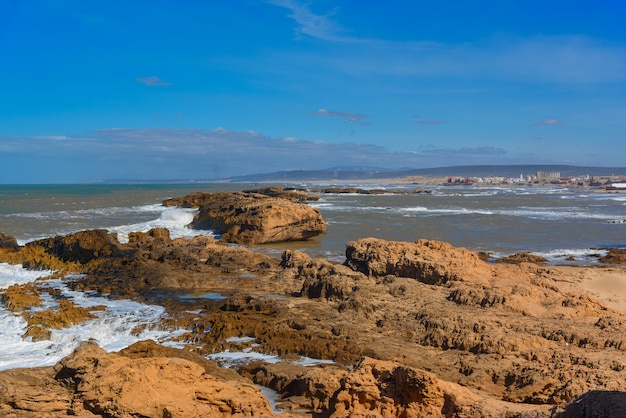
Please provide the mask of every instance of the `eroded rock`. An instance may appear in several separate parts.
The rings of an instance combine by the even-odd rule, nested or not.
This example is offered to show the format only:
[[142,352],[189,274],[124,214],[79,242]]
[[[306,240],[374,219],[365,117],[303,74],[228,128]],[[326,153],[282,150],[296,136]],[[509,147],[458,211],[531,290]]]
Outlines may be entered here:
[[222,235],[221,240],[228,242],[249,245],[287,241],[305,240],[325,232],[327,227],[319,211],[307,205],[283,198],[271,197],[261,193],[231,192],[233,193],[194,194],[181,199],[167,201],[168,205],[176,204],[182,206],[199,207],[199,211],[190,225],[196,229],[212,230]]

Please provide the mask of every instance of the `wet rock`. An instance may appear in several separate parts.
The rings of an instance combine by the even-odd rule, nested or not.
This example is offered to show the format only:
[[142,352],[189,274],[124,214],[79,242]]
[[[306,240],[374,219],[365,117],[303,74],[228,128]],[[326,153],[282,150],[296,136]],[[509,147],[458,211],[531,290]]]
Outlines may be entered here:
[[77,262],[85,264],[97,258],[118,257],[127,255],[127,252],[123,251],[117,238],[116,234],[109,234],[106,230],[100,229],[92,230],[82,231],[68,235],[34,241],[27,244],[27,246],[37,246],[43,248],[47,253],[67,262]]
[[[142,381],[150,382],[142,390],[148,394],[178,383],[177,374],[210,375],[219,381],[237,381],[236,388],[252,384],[249,378],[279,390],[289,414],[303,406],[323,416],[424,416],[492,416],[547,417],[559,408],[563,410],[588,391],[626,392],[623,374],[626,369],[626,316],[578,286],[583,279],[603,274],[603,267],[548,267],[531,263],[509,264],[487,264],[477,254],[438,241],[396,242],[369,238],[348,243],[345,266],[289,249],[279,260],[246,248],[216,243],[209,237],[170,240],[165,231],[134,234],[128,245],[117,244],[124,257],[100,255],[78,268],[83,275],[66,280],[70,288],[101,291],[117,298],[136,298],[165,306],[169,315],[160,325],[165,327],[178,325],[190,331],[177,338],[189,346],[185,352],[148,343],[133,346],[116,357],[93,355],[99,362],[83,362],[85,370],[69,367],[55,379],[45,381],[53,395],[62,383],[68,388],[58,407],[76,414],[119,414],[131,405],[130,395],[137,396]],[[243,376],[233,376],[234,370],[219,372],[214,363],[194,354],[207,355],[224,350],[247,350],[278,356],[286,363],[237,366]],[[28,402],[42,402],[42,410],[49,406],[41,390],[38,395],[16,394],[26,377],[0,373],[0,415]],[[305,369],[292,363],[301,356],[334,361],[334,365]],[[219,292],[226,300],[209,302],[186,296],[203,292]],[[137,393],[123,385],[113,364],[127,369]],[[605,268],[612,278],[621,279],[626,271],[620,266]],[[30,328],[35,338],[45,338],[46,326],[36,325]],[[79,386],[88,369],[103,377],[87,377],[90,386]],[[38,249],[37,255],[57,259],[39,246],[29,246],[28,252]],[[232,337],[254,338],[245,344],[227,340]],[[158,374],[155,366],[177,371]],[[15,256],[26,254],[23,249],[10,252]],[[227,412],[234,404],[223,400]],[[114,400],[112,392],[125,394]],[[188,402],[204,405],[200,398]],[[183,361],[193,364],[178,368]]]
[[10,236],[3,233],[0,233],[0,248],[15,250],[19,249],[19,245],[16,238],[14,236]]
[[536,255],[526,252],[521,252],[509,256],[498,259],[494,262],[499,263],[507,263],[511,264],[530,263],[540,264],[549,262],[545,257]]
[[298,365],[288,362],[272,364],[257,362],[242,367],[238,370],[242,375],[249,376],[255,383],[272,389],[280,395],[279,409],[286,410],[309,410],[319,414],[329,411],[330,401],[335,393],[341,386],[341,380],[348,372],[347,368],[339,365],[329,364],[310,366]]
[[611,264],[626,264],[626,249],[610,248],[605,256],[601,257],[600,260],[602,263]]
[[20,312],[26,309],[38,306],[42,300],[39,294],[38,287],[32,283],[28,283],[23,285],[15,284],[10,286],[0,294],[0,302],[3,304],[5,309],[15,312]]
[[289,200],[295,202],[300,202],[315,201],[319,200],[319,196],[308,192],[304,190],[297,189],[291,188],[286,188],[279,186],[274,186],[265,188],[249,190],[244,190],[243,193],[253,193],[262,194],[271,197],[281,198]]

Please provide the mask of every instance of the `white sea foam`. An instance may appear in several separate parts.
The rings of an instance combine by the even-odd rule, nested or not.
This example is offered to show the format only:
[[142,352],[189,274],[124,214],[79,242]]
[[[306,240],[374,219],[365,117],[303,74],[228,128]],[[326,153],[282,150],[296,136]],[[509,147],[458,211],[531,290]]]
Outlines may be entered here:
[[[127,300],[114,300],[87,293],[68,290],[61,280],[50,280],[45,282],[46,286],[60,289],[64,297],[69,298],[80,306],[88,308],[103,305],[107,309],[92,311],[96,318],[64,329],[52,330],[50,340],[32,341],[30,337],[24,338],[27,326],[25,319],[20,315],[0,307],[0,370],[21,367],[34,367],[52,365],[71,352],[83,342],[92,340],[107,351],[118,351],[140,340],[151,339],[166,345],[178,345],[171,338],[186,332],[182,329],[174,330],[160,329],[157,325],[165,315],[165,310],[162,306],[147,305]],[[2,287],[16,283],[29,283],[50,272],[31,272],[20,267],[0,264],[0,282]],[[55,308],[57,304],[56,300],[42,291],[43,306],[36,309]]]
[[[217,362],[223,367],[233,367],[242,364],[246,364],[258,360],[273,364],[283,361],[279,356],[257,352],[252,350],[251,348],[247,348],[241,351],[231,351],[227,350],[220,352],[211,354],[206,357]],[[334,364],[334,361],[330,360],[315,359],[308,357],[300,357],[299,359],[294,361],[292,364],[304,366],[313,366],[321,364]]]
[[[606,255],[609,251],[593,248],[580,248],[576,249],[556,249],[545,251],[532,251],[531,253],[534,255],[543,257],[548,260],[548,264],[561,264],[584,265],[591,265],[598,264],[599,262],[598,258]],[[502,258],[511,255],[500,252],[494,252],[490,256],[496,259]]]
[[195,209],[171,207],[167,208],[163,207],[158,218],[146,222],[124,225],[108,228],[109,231],[117,233],[120,242],[127,242],[129,232],[146,232],[154,228],[167,228],[170,232],[171,238],[191,238],[198,235],[213,235],[213,231],[190,229],[187,225],[191,223],[198,210]]
[[5,263],[0,263],[0,289],[5,289],[14,284],[23,284],[37,280],[38,278],[47,276],[53,273],[51,270],[35,271],[28,270],[19,265],[13,265]]
[[281,361],[278,356],[256,352],[248,348],[241,351],[232,352],[228,350],[221,352],[208,355],[208,358],[217,362],[224,367],[233,367],[239,364],[246,364],[258,360],[273,364],[277,363]]

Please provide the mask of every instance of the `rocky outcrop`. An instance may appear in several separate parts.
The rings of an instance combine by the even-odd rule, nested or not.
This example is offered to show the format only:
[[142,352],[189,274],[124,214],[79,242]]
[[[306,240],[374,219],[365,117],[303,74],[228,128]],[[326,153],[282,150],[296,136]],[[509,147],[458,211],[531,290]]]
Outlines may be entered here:
[[[80,355],[80,368],[67,358],[55,374],[36,375],[23,371],[0,372],[0,414],[20,408],[33,411],[40,402],[42,411],[71,411],[76,414],[119,414],[130,409],[135,396],[154,409],[138,409],[137,415],[165,409],[144,399],[139,388],[169,402],[168,397],[152,387],[155,381],[199,409],[214,393],[205,387],[230,382],[241,389],[253,381],[276,390],[289,415],[302,408],[311,409],[307,416],[492,416],[549,417],[561,412],[603,410],[584,394],[601,393],[616,409],[626,390],[626,315],[581,286],[587,278],[610,272],[612,281],[626,278],[626,269],[618,266],[588,268],[543,266],[530,262],[489,264],[468,250],[428,239],[411,243],[368,238],[347,243],[345,263],[337,263],[296,250],[286,250],[280,260],[250,249],[216,243],[211,237],[172,240],[164,230],[130,235],[128,244],[114,243],[110,256],[102,256],[97,245],[85,255],[86,264],[75,263],[82,275],[67,282],[72,289],[98,291],[119,299],[131,297],[165,306],[169,315],[160,325],[189,331],[177,338],[189,352],[151,345],[136,345],[116,355],[91,350]],[[281,364],[259,362],[233,366],[242,376],[220,369],[205,357],[224,350],[259,352],[281,357]],[[6,291],[5,303],[25,313],[37,302],[36,289],[46,285],[39,283]],[[6,253],[27,260],[29,255],[38,257],[51,247],[45,241]],[[308,368],[294,362],[302,356],[334,362]],[[197,385],[200,397],[192,398],[175,385]],[[226,298],[217,302],[193,296],[205,292],[218,292]],[[235,400],[219,400],[227,414],[235,410]],[[249,415],[258,407],[240,406]],[[179,377],[179,373],[194,377],[192,382]],[[134,388],[122,384],[121,374]],[[233,393],[225,387],[220,393]]]
[[399,189],[368,189],[348,187],[349,188],[330,187],[314,191],[317,192],[327,194],[358,194],[373,195],[396,194],[429,194],[433,191],[426,189],[421,189],[419,188],[408,191]]
[[228,242],[249,245],[288,241],[305,240],[325,232],[327,227],[319,211],[307,205],[295,202],[289,199],[270,197],[265,194],[244,192],[233,192],[231,193],[197,194],[178,200],[166,202],[169,205],[174,204],[192,207],[199,207],[199,211],[190,225],[196,229],[212,230],[222,235],[221,240]]
[[77,262],[85,264],[97,258],[120,257],[125,254],[121,251],[116,234],[109,234],[107,230],[100,229],[95,230],[81,231],[76,233],[30,242],[26,246],[35,246],[43,248],[48,253],[66,262]]
[[496,263],[507,263],[511,264],[530,263],[540,264],[549,262],[545,257],[536,255],[526,252],[521,252],[495,260]]
[[3,233],[0,233],[0,248],[16,250],[20,247],[19,246],[17,240],[14,236],[7,235]]
[[626,264],[626,249],[610,248],[605,256],[600,257],[600,262],[608,264]]
[[365,238],[357,241],[349,242],[346,249],[346,265],[367,275],[376,276],[392,275],[412,278],[428,284],[443,284],[451,280],[469,280],[491,275],[491,269],[482,261],[478,255],[463,248],[453,248],[450,244],[438,241],[419,239],[415,244],[404,242],[387,241],[374,238]]
[[[140,350],[129,349],[131,356],[107,352],[92,344],[85,344],[52,368],[0,372],[0,415],[5,416],[26,416],[34,418],[71,415],[81,417],[100,416],[125,418],[138,416],[145,417],[269,417],[274,416],[268,401],[252,383],[231,371],[208,372],[203,364],[209,362],[201,358],[197,361],[191,361],[189,352],[177,357],[175,349],[167,350],[168,356],[161,356],[158,351],[153,355],[145,346]],[[138,352],[145,352],[139,357]]]

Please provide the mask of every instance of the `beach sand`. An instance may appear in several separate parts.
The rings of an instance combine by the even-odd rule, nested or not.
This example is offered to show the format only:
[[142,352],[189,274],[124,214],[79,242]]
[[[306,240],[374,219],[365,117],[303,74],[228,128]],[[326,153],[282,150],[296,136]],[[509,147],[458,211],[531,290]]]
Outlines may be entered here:
[[587,267],[567,266],[559,266],[554,268],[563,273],[562,280],[565,285],[564,290],[575,291],[584,291],[594,298],[604,302],[609,307],[626,313],[626,267],[620,266]]

